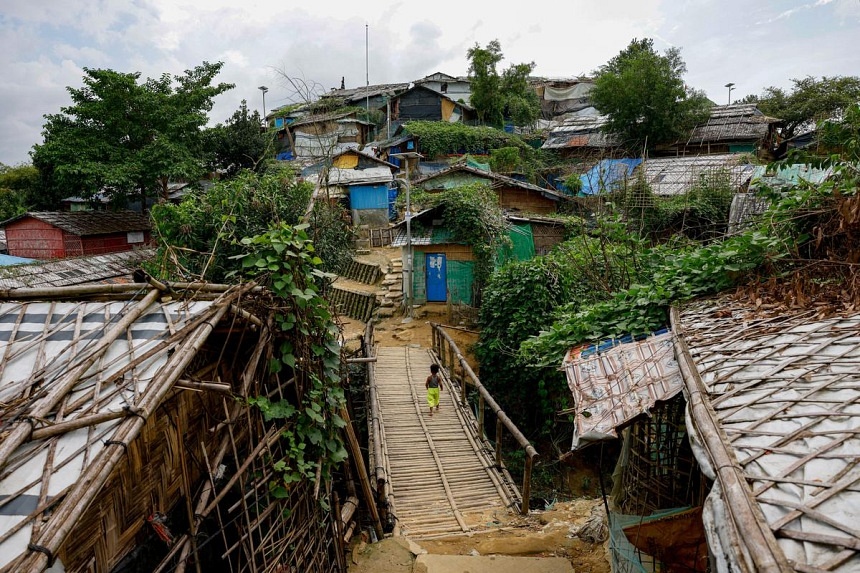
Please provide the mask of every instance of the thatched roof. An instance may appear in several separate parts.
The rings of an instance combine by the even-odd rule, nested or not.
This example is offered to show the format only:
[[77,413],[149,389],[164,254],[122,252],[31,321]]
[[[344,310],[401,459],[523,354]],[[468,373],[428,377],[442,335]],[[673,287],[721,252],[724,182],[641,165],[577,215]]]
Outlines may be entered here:
[[706,503],[704,517],[710,546],[721,571],[860,571],[860,326],[860,312],[849,308],[824,317],[818,308],[757,308],[755,303],[724,297],[687,304],[672,315],[678,358],[690,399],[688,427],[698,462],[714,485]]
[[755,104],[731,104],[711,107],[709,118],[692,130],[687,141],[687,145],[723,142],[737,142],[741,141],[756,142],[764,139],[767,135],[771,125],[779,123],[779,119],[766,116],[759,111]]

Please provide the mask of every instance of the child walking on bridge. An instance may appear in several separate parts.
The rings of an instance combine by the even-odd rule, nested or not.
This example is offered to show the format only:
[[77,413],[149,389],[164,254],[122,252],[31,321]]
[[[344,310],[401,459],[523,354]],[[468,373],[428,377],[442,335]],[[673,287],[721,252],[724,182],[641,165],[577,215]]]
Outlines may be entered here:
[[434,363],[430,366],[431,373],[426,380],[425,385],[427,392],[427,400],[429,407],[430,415],[432,418],[434,407],[438,413],[440,398],[440,393],[442,385],[442,380],[439,374],[440,366]]

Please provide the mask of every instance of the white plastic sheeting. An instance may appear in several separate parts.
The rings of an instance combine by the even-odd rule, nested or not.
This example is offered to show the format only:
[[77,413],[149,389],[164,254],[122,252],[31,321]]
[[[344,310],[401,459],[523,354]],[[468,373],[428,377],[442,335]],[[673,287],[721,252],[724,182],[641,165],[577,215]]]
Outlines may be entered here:
[[[817,309],[758,312],[736,300],[723,298],[690,304],[682,310],[680,326],[704,384],[724,438],[725,448],[737,461],[749,484],[750,492],[786,558],[799,571],[823,570],[844,573],[860,571],[860,312],[848,312],[825,318],[816,315]],[[744,530],[733,524],[718,480],[705,507],[706,530],[720,571],[750,571],[746,555],[758,549],[744,544]],[[709,465],[709,454],[696,433],[696,419],[687,421],[696,457],[706,474],[715,477]]]

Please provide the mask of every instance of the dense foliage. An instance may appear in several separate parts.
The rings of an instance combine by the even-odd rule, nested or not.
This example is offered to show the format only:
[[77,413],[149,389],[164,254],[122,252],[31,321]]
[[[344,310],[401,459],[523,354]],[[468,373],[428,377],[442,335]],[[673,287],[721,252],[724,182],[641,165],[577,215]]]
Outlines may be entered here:
[[628,46],[596,71],[594,87],[590,94],[594,107],[609,118],[603,128],[609,133],[616,134],[621,137],[623,147],[640,153],[642,147],[674,142],[707,116],[710,103],[702,93],[688,90],[683,80],[686,67],[677,48],[671,48],[661,55],[653,48],[653,40],[647,38],[640,40],[634,39]]
[[509,147],[516,147],[524,154],[534,151],[519,138],[496,128],[483,126],[474,127],[456,123],[421,121],[411,121],[402,126],[407,133],[419,138],[421,151],[427,158],[434,158],[442,155],[471,153],[476,154],[485,154],[494,149]]
[[744,98],[743,102],[756,103],[758,108],[767,115],[784,120],[779,130],[784,138],[789,138],[812,129],[818,122],[830,119],[841,120],[846,110],[860,101],[860,77],[854,76],[814,77],[808,76],[801,79],[792,79],[793,86],[790,91],[775,86],[767,87],[760,96],[751,95]]
[[478,43],[466,52],[470,64],[469,75],[471,86],[470,103],[475,110],[481,122],[488,125],[499,127],[507,120],[518,126],[532,125],[540,114],[540,103],[536,93],[529,85],[527,80],[535,66],[534,62],[510,65],[500,76],[496,67],[503,58],[499,41],[495,39],[482,48]]
[[39,180],[39,172],[31,165],[8,166],[0,163],[0,222],[25,212],[32,206],[40,207]]
[[265,233],[272,224],[297,224],[307,208],[313,188],[309,184],[298,181],[293,171],[287,168],[259,175],[249,172],[240,173],[236,178],[217,183],[205,191],[198,191],[186,196],[180,204],[164,203],[155,205],[152,210],[153,232],[158,248],[152,273],[167,278],[200,279],[222,283],[237,264],[231,259],[244,253],[241,238]]
[[620,223],[607,221],[590,235],[579,235],[560,245],[549,255],[526,261],[508,263],[493,275],[485,288],[479,316],[482,334],[474,350],[479,361],[482,381],[501,402],[517,425],[532,436],[554,434],[555,412],[561,409],[569,398],[563,375],[554,369],[527,368],[527,363],[519,352],[520,345],[530,337],[538,334],[542,326],[551,322],[557,308],[564,305],[579,306],[606,299],[616,290],[624,288],[639,274],[641,261],[637,255],[638,243]]
[[40,171],[46,193],[55,200],[74,195],[87,198],[103,191],[119,202],[127,199],[136,200],[159,196],[166,197],[169,181],[198,179],[205,171],[206,163],[202,129],[206,124],[215,97],[234,86],[224,83],[212,84],[223,64],[204,63],[178,76],[165,75],[139,83],[140,73],[122,73],[107,69],[85,69],[82,88],[68,88],[73,104],[62,108],[59,114],[46,115],[43,129],[44,143],[35,146],[32,155],[34,164]]
[[246,101],[242,100],[241,105],[224,124],[219,124],[205,131],[205,144],[207,153],[211,156],[210,169],[224,173],[230,178],[243,169],[259,171],[265,169],[267,157],[274,155],[273,146],[274,138],[273,133],[262,130],[262,119],[258,111],[249,112]]

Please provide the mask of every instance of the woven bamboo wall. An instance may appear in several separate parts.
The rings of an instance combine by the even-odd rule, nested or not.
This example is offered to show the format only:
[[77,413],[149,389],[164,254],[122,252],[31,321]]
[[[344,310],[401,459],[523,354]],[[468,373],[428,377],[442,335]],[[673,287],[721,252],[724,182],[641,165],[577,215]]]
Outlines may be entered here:
[[129,552],[153,533],[145,518],[156,511],[166,513],[179,502],[183,495],[183,463],[192,483],[196,482],[201,474],[201,466],[195,462],[203,459],[201,442],[211,451],[214,447],[215,435],[206,430],[214,423],[207,412],[220,410],[221,397],[215,394],[176,389],[167,401],[147,421],[140,434],[127,448],[127,454],[114,470],[95,502],[77,522],[59,554],[68,571],[109,571]]

